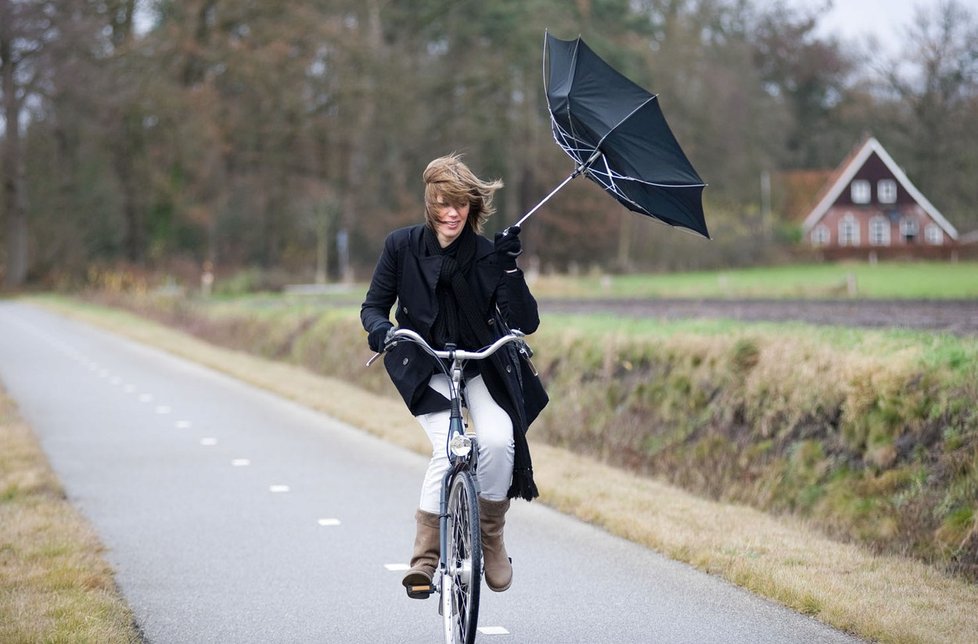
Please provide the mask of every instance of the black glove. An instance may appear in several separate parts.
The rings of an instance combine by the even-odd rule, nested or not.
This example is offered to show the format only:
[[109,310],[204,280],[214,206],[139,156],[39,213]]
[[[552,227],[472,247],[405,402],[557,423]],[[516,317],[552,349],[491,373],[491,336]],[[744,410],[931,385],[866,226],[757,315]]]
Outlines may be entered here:
[[389,321],[378,325],[368,334],[368,344],[370,349],[376,353],[382,353],[387,343],[387,337],[394,327]]
[[504,231],[496,233],[494,240],[494,251],[500,264],[504,270],[512,270],[517,267],[516,258],[523,252],[521,241],[519,237],[520,227],[515,224]]

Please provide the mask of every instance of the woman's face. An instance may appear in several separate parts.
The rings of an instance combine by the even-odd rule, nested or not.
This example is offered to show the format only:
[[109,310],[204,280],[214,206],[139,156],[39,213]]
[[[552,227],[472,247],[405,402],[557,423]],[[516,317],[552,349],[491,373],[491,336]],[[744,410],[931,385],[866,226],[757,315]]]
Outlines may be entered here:
[[470,208],[468,201],[461,204],[452,204],[440,194],[434,201],[434,230],[440,245],[442,249],[452,243],[461,233],[466,223]]

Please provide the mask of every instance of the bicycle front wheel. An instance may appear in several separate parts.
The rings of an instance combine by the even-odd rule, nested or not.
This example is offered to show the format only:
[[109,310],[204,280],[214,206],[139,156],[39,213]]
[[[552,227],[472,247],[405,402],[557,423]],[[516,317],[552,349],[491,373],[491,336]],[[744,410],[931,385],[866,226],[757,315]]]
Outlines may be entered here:
[[448,501],[448,528],[447,551],[445,555],[446,569],[442,585],[442,612],[447,644],[472,644],[475,640],[477,628],[482,569],[482,553],[479,510],[476,487],[469,471],[463,470],[452,481]]

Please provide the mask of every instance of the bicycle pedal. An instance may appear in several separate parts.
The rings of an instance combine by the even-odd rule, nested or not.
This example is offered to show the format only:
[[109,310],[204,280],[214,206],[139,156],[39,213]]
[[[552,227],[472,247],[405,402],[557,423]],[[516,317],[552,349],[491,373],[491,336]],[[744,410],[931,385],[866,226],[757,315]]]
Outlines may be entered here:
[[408,597],[414,599],[427,599],[434,591],[433,585],[429,584],[422,585],[415,585],[407,586],[406,589]]

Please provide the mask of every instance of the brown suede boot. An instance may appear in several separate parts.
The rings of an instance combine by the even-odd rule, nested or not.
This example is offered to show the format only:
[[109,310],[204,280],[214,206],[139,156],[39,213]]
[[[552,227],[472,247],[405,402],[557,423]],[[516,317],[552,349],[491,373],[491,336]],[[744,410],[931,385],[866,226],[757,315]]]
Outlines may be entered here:
[[432,579],[438,563],[440,547],[439,535],[440,531],[438,514],[429,513],[418,509],[416,513],[417,528],[413,555],[410,562],[411,567],[404,575],[402,582],[406,589],[409,597],[419,599],[426,599],[433,590]]
[[513,574],[511,562],[506,550],[503,538],[505,515],[510,506],[510,500],[492,501],[479,497],[480,516],[485,578],[487,585],[492,591],[499,592],[505,591],[511,586]]

